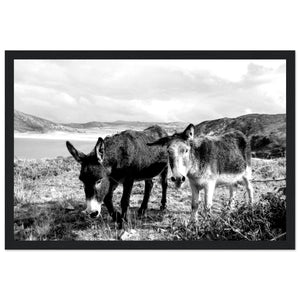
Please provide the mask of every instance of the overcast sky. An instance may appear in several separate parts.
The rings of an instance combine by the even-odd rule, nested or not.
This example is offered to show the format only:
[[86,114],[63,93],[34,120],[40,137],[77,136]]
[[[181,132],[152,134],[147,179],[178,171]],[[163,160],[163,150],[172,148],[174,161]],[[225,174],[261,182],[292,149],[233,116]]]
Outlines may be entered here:
[[58,122],[116,121],[120,120],[161,122],[180,121],[196,123],[206,120],[224,117],[234,117],[251,113],[285,113],[286,90],[285,79],[286,66],[284,60],[108,60],[15,60],[15,109]]

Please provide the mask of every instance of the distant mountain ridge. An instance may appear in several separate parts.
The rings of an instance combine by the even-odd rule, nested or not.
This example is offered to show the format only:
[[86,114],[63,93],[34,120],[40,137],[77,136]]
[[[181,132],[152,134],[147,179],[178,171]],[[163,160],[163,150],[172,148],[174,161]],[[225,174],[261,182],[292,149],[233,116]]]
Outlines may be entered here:
[[62,123],[62,125],[67,126],[74,128],[81,129],[95,128],[112,127],[122,127],[126,126],[128,129],[138,127],[143,127],[145,128],[154,125],[154,124],[159,125],[165,127],[172,127],[180,128],[184,129],[184,126],[189,124],[182,122],[153,122],[133,121],[129,121],[117,120],[119,121],[107,122],[98,122],[94,121],[85,123]]
[[73,128],[82,129],[99,128],[104,127],[104,124],[102,122],[90,121],[92,122],[82,123],[62,123],[62,125]]
[[126,121],[102,122],[94,121],[83,123],[56,123],[52,121],[38,117],[15,110],[14,113],[14,131],[20,133],[30,132],[33,133],[45,133],[54,131],[77,132],[83,133],[87,130],[100,128],[99,129],[107,127],[121,129],[125,128],[128,129],[144,129],[155,124],[162,126],[170,133],[172,133],[176,130],[183,130],[187,123],[179,122],[169,122],[165,123],[161,122],[153,122],[131,121]]

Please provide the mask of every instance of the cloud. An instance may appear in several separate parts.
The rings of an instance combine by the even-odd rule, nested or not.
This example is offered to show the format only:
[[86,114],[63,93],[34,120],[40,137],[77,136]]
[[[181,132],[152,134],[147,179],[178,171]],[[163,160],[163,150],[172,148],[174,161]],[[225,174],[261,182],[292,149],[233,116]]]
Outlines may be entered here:
[[281,60],[174,60],[16,60],[15,65],[15,108],[22,111],[60,122],[74,122],[128,120],[153,121],[181,121],[198,123],[204,120],[226,116],[232,117],[251,112],[256,113],[285,113],[285,62]]

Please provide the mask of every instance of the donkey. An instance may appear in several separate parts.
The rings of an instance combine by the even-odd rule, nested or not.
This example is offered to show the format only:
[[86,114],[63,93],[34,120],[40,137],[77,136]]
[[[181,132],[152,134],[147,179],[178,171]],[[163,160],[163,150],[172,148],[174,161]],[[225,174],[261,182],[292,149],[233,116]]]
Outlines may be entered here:
[[[79,179],[83,182],[87,206],[85,212],[94,218],[99,216],[101,212],[101,205],[104,202],[112,219],[122,225],[122,220],[127,220],[127,215],[130,197],[134,181],[145,180],[144,198],[138,211],[139,215],[143,215],[146,211],[153,184],[152,178],[159,175],[161,176],[162,193],[161,206],[162,210],[166,208],[167,179],[168,171],[168,157],[166,149],[159,147],[149,148],[146,144],[167,135],[166,131],[158,126],[153,126],[141,131],[136,131],[128,130],[104,139],[99,138],[93,150],[87,155],[79,151],[68,141],[66,143],[67,148],[76,161],[81,164],[81,169]],[[123,184],[123,192],[121,200],[121,214],[114,209],[112,199],[114,191],[119,184]]]
[[204,203],[205,212],[212,204],[215,187],[220,184],[228,185],[230,189],[230,200],[233,196],[233,187],[239,183],[244,183],[246,187],[249,197],[250,204],[253,199],[253,189],[251,183],[251,151],[249,142],[244,134],[240,131],[234,130],[219,136],[204,136],[194,137],[195,126],[191,124],[181,133],[176,133],[172,136],[164,137],[147,145],[151,146],[158,145],[167,146],[170,167],[172,171],[171,181],[175,182],[175,186],[178,188],[184,183],[187,177],[189,180],[192,192],[192,214],[197,216],[199,193],[202,188],[205,192]]

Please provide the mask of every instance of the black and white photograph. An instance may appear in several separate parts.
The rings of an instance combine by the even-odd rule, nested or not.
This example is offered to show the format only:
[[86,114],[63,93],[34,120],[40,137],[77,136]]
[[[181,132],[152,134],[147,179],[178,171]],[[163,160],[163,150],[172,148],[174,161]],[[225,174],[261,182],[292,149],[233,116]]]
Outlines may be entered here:
[[299,30],[300,24],[298,2],[294,0],[281,1],[189,0],[140,1],[136,0],[38,1],[0,1],[2,108],[2,171],[0,188],[2,192],[2,251],[0,257],[1,299],[42,300],[62,299],[87,300],[98,298],[108,300],[198,300],[278,300],[299,298],[300,258],[299,254],[300,206],[298,202],[300,182],[300,161],[297,156],[300,145],[300,106],[296,99],[296,86],[300,87],[300,76],[297,76],[297,53],[300,48]]
[[52,59],[14,59],[13,104],[13,235],[14,241],[87,241],[91,242],[102,241],[122,243],[163,241],[171,243],[200,242],[220,243],[241,241],[254,242],[269,241],[273,245],[286,241],[287,234],[287,59],[114,59]]

